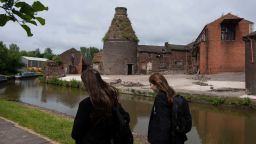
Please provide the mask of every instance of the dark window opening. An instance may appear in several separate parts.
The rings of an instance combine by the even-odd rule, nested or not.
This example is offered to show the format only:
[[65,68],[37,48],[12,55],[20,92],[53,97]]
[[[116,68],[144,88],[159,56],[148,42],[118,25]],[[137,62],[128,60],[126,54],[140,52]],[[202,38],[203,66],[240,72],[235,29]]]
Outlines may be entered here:
[[235,40],[235,31],[236,25],[234,24],[221,24],[221,40]]
[[183,61],[175,61],[175,65],[178,66],[183,66]]

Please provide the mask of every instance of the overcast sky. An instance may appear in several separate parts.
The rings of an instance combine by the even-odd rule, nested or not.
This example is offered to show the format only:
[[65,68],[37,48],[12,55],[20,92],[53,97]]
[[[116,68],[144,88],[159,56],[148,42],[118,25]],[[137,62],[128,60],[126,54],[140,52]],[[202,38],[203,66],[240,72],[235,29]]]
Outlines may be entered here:
[[139,45],[164,45],[164,42],[168,42],[174,44],[187,44],[194,41],[205,25],[220,17],[222,14],[226,14],[230,12],[233,14],[251,21],[255,23],[256,19],[255,11],[256,1],[254,0],[40,0],[43,4],[49,7],[49,10],[38,14],[46,19],[46,26],[31,26],[33,37],[27,37],[26,32],[17,24],[9,21],[4,27],[0,27],[0,41],[2,41],[6,44],[15,43],[23,50],[34,50],[39,47],[41,52],[43,52],[45,48],[51,48],[55,54],[59,54],[70,48],[74,47],[78,50],[83,46],[87,47],[92,46],[103,48],[103,44],[102,39],[109,27],[115,12],[115,7],[127,7],[128,16],[139,40],[140,40]]

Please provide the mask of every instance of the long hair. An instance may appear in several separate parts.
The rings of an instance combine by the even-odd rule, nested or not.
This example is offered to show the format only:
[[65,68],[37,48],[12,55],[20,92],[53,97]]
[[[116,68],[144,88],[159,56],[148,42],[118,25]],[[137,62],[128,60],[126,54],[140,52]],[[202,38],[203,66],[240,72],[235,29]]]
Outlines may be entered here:
[[155,85],[158,89],[158,90],[162,91],[166,93],[169,105],[171,106],[173,102],[173,98],[176,94],[175,90],[170,86],[169,85],[166,79],[162,74],[158,73],[153,73],[149,78],[149,82]]
[[95,110],[99,115],[101,114],[105,115],[103,114],[111,113],[113,106],[117,105],[118,101],[118,90],[114,87],[105,82],[101,77],[100,73],[98,71],[91,68],[88,68],[88,69],[82,72],[81,78],[88,93],[90,97],[90,99]]

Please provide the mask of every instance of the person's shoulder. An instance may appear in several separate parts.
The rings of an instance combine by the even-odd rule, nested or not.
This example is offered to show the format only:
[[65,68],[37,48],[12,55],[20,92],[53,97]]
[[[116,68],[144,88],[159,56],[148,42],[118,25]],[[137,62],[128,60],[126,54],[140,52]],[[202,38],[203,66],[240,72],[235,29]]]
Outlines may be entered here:
[[178,95],[174,96],[174,102],[178,103],[179,104],[187,103],[187,100],[185,99],[186,98],[181,95],[177,94]]
[[84,99],[80,102],[80,105],[90,105],[91,103],[90,97],[88,97]]
[[157,94],[156,98],[160,100],[166,100],[167,98],[167,96],[165,92],[161,91],[160,90]]

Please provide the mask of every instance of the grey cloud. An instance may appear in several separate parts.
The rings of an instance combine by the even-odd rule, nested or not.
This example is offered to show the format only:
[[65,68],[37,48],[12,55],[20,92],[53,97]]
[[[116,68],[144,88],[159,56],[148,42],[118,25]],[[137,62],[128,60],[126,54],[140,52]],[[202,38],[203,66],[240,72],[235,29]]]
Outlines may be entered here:
[[17,43],[22,49],[31,50],[38,48],[42,51],[48,47],[52,48],[55,53],[60,53],[72,47],[78,48],[82,46],[94,46],[102,48],[102,39],[109,27],[115,12],[115,7],[120,6],[127,7],[129,17],[136,34],[140,40],[139,44],[162,45],[167,41],[176,44],[185,44],[189,43],[195,39],[201,31],[205,25],[218,18],[223,14],[230,12],[253,22],[256,22],[255,14],[253,13],[256,1],[250,0],[245,1],[241,0],[232,1],[228,0],[216,0],[212,1],[200,0],[133,0],[126,1],[114,0],[79,0],[73,1],[53,0],[42,0],[43,3],[49,7],[49,11],[38,14],[46,19],[46,26],[32,27],[33,37],[31,38],[26,37],[25,31],[16,24],[9,23],[4,27],[0,27],[0,40],[6,43]]

